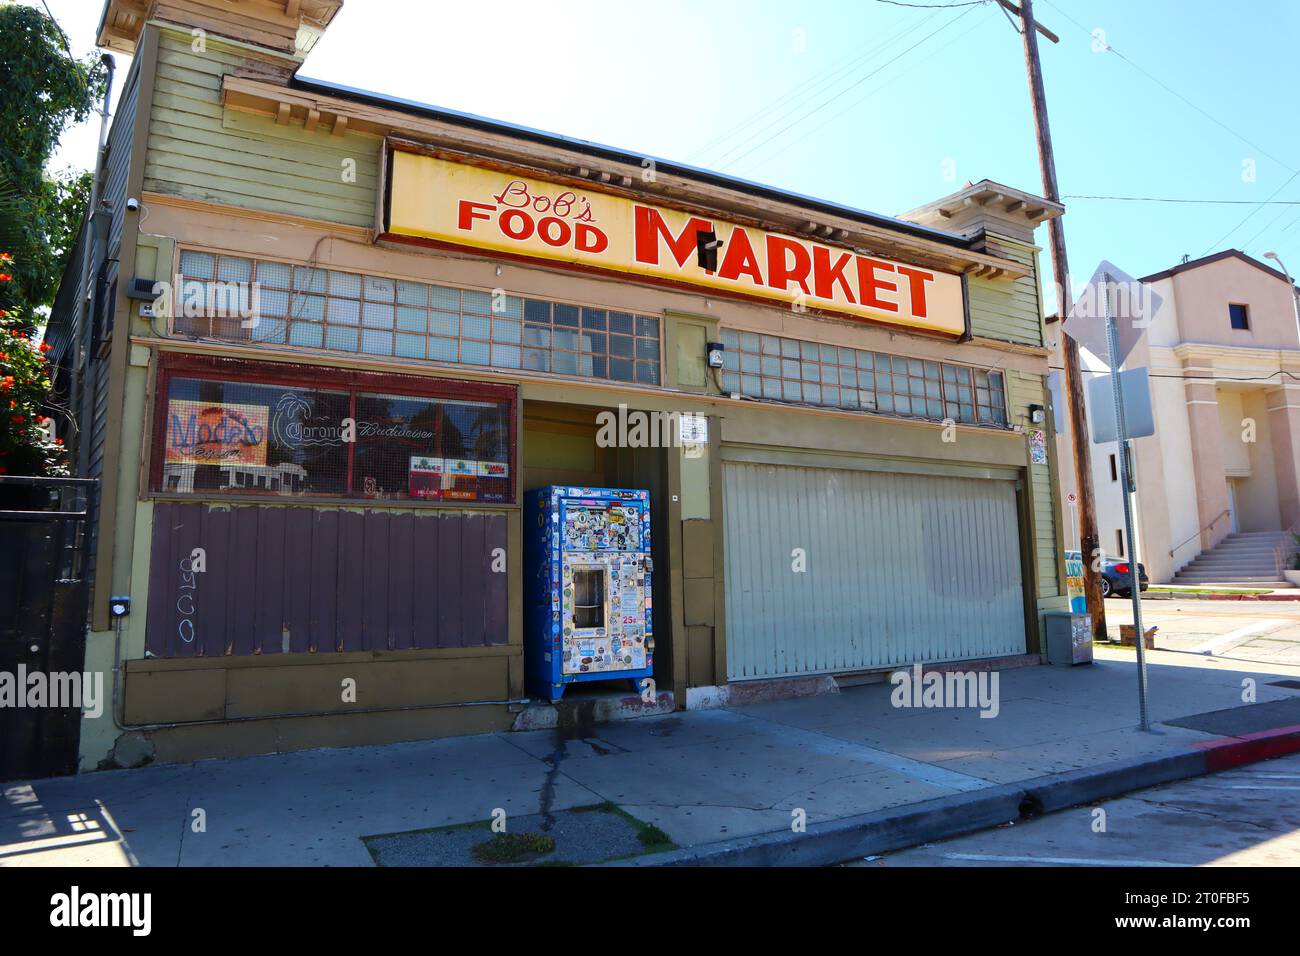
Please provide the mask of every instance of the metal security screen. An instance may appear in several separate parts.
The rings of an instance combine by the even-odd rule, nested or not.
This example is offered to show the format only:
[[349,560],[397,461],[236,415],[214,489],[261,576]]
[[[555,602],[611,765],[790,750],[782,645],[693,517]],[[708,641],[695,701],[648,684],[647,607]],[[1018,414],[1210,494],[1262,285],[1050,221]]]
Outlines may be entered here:
[[958,660],[1025,653],[1024,601],[1015,491],[1012,481],[726,462],[724,468],[728,678],[732,680],[856,671],[917,662]]

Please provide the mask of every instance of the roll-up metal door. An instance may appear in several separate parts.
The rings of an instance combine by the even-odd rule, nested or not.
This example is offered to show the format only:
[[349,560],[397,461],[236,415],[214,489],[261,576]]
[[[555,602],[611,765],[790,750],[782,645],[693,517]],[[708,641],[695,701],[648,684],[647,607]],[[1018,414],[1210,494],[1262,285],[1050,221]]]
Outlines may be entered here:
[[1026,652],[1025,615],[1015,481],[727,461],[724,465],[727,644],[728,679],[737,680],[842,672],[914,663],[974,659]]

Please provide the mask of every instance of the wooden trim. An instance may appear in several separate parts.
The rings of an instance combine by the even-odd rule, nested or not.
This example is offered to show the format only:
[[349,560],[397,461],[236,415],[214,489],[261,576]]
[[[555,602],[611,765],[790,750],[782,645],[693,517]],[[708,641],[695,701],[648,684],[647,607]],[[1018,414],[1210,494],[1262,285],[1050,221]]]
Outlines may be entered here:
[[471,647],[431,648],[413,650],[337,651],[209,657],[131,659],[124,662],[128,673],[132,674],[214,669],[238,669],[343,664],[434,659],[467,659],[489,657],[513,657],[522,655],[522,645],[510,644],[497,644]]
[[[227,75],[222,82],[222,103],[230,108],[274,116],[281,102],[291,103],[295,117],[305,117],[310,109],[348,119],[350,129],[385,136],[412,137],[418,140],[437,140],[437,145],[420,143],[428,149],[457,149],[483,163],[502,163],[525,173],[534,172],[553,181],[560,177],[573,180],[576,170],[593,166],[592,157],[577,150],[510,139],[507,131],[481,131],[446,122],[305,90],[290,89],[254,79]],[[761,200],[724,187],[711,185],[683,176],[660,172],[654,188],[630,192],[614,184],[580,177],[583,188],[637,197],[660,205],[709,213],[744,224],[746,214],[765,229],[802,235],[801,226],[809,221],[809,213],[793,201]],[[960,273],[976,269],[1007,278],[1020,278],[1031,274],[1029,268],[1021,263],[817,210],[814,218],[835,230],[843,230],[851,239],[840,244],[846,249],[864,254],[900,257],[914,264]],[[641,170],[628,165],[620,177],[639,184]]]
[[[142,203],[170,206],[179,209],[202,212],[218,216],[253,220],[281,225],[295,225],[330,233],[333,237],[358,240],[369,244],[373,242],[374,231],[368,228],[282,213],[275,213],[148,191],[140,193]],[[275,259],[275,256],[262,256],[247,252],[233,253],[246,257]],[[304,264],[299,260],[291,260],[299,264]]]

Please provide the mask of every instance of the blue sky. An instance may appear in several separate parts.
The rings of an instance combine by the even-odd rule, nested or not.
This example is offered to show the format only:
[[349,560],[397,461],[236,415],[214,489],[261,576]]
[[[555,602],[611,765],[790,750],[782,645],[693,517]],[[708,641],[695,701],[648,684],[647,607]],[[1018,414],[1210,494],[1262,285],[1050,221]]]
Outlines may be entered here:
[[[418,0],[350,0],[302,69],[305,75],[498,118],[705,167],[875,211],[894,215],[984,178],[1041,193],[1021,40],[996,4],[920,10],[869,0],[742,0],[548,3]],[[1232,245],[1257,256],[1272,248],[1300,273],[1300,131],[1292,105],[1300,84],[1294,38],[1300,34],[1300,2],[1276,0],[1237,5],[1214,0],[1036,0],[1037,17],[1062,39],[1041,44],[1061,189],[1065,196],[1099,195],[1233,201],[1222,205],[1067,200],[1066,234],[1076,282],[1084,281],[1103,257],[1138,276]],[[91,0],[49,0],[79,50],[90,49],[97,13]],[[93,152],[93,132],[72,132],[58,161],[83,167]],[[1255,205],[1270,198],[1297,205]]]

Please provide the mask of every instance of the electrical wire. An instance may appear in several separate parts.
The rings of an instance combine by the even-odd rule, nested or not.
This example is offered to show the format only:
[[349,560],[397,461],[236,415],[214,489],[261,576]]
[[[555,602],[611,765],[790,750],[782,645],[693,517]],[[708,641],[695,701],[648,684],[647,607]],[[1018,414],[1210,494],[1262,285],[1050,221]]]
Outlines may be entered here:
[[1088,200],[1134,202],[1176,203],[1189,204],[1222,204],[1300,206],[1300,200],[1234,200],[1129,196],[1091,195],[1076,194],[1063,196],[1062,200]]
[[[1224,241],[1243,226],[1267,204],[1272,202],[1278,194],[1300,175],[1300,171],[1273,155],[1243,134],[1234,129],[1174,89],[1135,61],[1126,56],[1108,42],[1104,43],[1104,51],[1113,54],[1188,106],[1262,155],[1293,174],[1262,203],[1207,249],[1207,254],[1222,245]],[[1073,25],[1091,37],[1094,33],[1050,0],[1041,1],[1053,9]]]
[[[932,14],[887,37],[864,53],[854,56],[841,66],[827,73],[811,77],[771,103],[755,112],[739,123],[702,144],[687,156],[688,160],[711,151],[770,113],[780,112],[797,101],[808,98],[818,89],[830,86],[837,80],[857,67],[868,63],[883,50],[895,44],[908,34],[914,32],[932,18]],[[767,128],[771,123],[764,123],[762,128]]]
[[953,25],[972,12],[974,6],[968,6],[958,15],[905,49],[882,65],[859,79],[852,84],[777,131],[743,153],[730,160],[720,168],[725,168],[744,159],[760,148],[829,106],[851,90],[861,85],[927,41]]
[[[931,50],[919,60],[913,62],[894,75],[886,79],[878,85],[873,87],[842,110],[829,116],[825,121],[805,133],[802,139],[806,140],[814,134],[861,105],[866,100],[905,76],[918,67],[967,37],[986,21],[977,18],[966,30],[959,33],[947,43]],[[770,162],[787,152],[795,143],[786,143],[759,163]]]

